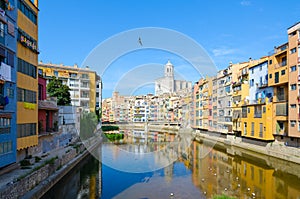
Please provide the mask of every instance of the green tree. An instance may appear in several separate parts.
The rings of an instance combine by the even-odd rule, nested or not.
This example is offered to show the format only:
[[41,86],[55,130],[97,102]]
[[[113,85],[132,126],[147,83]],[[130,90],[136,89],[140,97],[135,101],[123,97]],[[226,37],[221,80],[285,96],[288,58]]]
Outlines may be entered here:
[[67,85],[63,85],[61,81],[55,77],[53,76],[51,80],[50,81],[47,86],[47,90],[48,94],[52,97],[57,97],[57,105],[62,105],[60,106],[69,105],[71,104],[70,89]]
[[80,138],[83,140],[85,140],[89,138],[94,136],[94,132],[96,128],[97,124],[98,123],[96,114],[92,112],[88,113],[87,112],[83,112],[80,118]]

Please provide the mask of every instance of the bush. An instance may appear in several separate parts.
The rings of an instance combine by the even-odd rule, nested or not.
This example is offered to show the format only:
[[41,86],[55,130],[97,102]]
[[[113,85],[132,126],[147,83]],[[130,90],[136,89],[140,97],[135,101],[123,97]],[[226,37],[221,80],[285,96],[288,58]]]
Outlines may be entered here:
[[20,165],[23,167],[30,166],[31,165],[29,160],[25,159],[24,158],[21,162],[20,160]]
[[117,126],[103,126],[101,127],[102,131],[106,132],[104,131],[110,131],[119,130],[119,127]]
[[35,160],[36,164],[38,162],[40,162],[41,158],[37,156],[35,156]]

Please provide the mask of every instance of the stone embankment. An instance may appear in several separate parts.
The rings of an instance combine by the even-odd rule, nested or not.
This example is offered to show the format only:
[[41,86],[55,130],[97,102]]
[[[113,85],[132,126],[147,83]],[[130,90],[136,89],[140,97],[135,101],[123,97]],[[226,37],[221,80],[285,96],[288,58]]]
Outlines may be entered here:
[[[92,150],[96,147],[100,145],[101,140],[98,136],[97,139],[89,139],[87,144],[78,143],[72,147],[58,151],[57,155],[53,157],[48,159],[41,164],[32,169],[20,176],[18,176],[15,182],[12,182],[1,188],[0,193],[0,198],[10,199],[15,198],[40,198],[44,194],[64,176],[73,168],[83,159],[90,153],[88,152]],[[88,145],[88,149],[84,148]]]
[[242,140],[242,138],[231,135],[227,135],[226,137],[209,134],[208,132],[202,133],[197,130],[192,132],[195,140],[199,142],[203,142],[207,143],[213,147],[215,144],[222,145],[227,148],[227,153],[234,155],[245,156],[245,155],[264,160],[266,164],[272,167],[277,168],[288,173],[298,176],[300,176],[300,166],[299,168],[300,160],[300,149],[298,148],[285,146],[284,143],[276,142],[270,143],[266,143],[263,145],[248,143]]

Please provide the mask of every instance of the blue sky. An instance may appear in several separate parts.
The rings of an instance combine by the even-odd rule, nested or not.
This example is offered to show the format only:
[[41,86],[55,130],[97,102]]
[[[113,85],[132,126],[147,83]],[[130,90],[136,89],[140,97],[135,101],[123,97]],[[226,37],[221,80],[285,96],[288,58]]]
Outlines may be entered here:
[[[39,57],[40,61],[67,65],[82,64],[92,50],[98,45],[112,36],[131,29],[147,27],[157,27],[171,29],[186,35],[196,41],[209,55],[218,69],[225,68],[231,60],[233,63],[246,61],[250,57],[255,59],[268,54],[274,46],[279,45],[287,41],[286,29],[300,20],[300,1],[296,0],[282,1],[272,1],[232,0],[228,1],[214,0],[207,1],[193,0],[186,1],[178,0],[116,0],[106,1],[102,0],[74,1],[66,0],[62,1],[53,0],[49,1],[39,1],[40,12],[39,17],[39,48],[41,52]],[[103,98],[110,97],[113,90],[125,73],[144,64],[161,64],[161,68],[170,59],[179,75],[193,82],[200,78],[200,74],[196,73],[186,60],[169,52],[158,50],[141,49],[143,50],[128,53],[120,57],[112,63],[107,71],[103,75]],[[142,85],[134,94],[139,94],[143,92],[151,91],[151,87],[147,86],[143,89]],[[91,69],[98,71],[97,67],[90,66]],[[137,80],[142,75],[137,75]]]

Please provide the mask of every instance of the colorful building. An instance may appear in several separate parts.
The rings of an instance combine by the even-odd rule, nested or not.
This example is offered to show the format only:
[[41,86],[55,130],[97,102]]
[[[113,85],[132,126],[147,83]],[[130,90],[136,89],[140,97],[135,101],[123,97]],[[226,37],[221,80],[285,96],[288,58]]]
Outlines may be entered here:
[[232,101],[231,99],[232,95],[231,81],[232,75],[232,67],[230,64],[226,69],[218,71],[217,78],[217,86],[218,84],[217,93],[217,100],[218,120],[218,131],[221,133],[225,134],[232,133],[232,109],[231,105]]
[[100,77],[95,71],[91,71],[89,67],[84,68],[80,68],[75,64],[74,66],[56,65],[58,64],[45,63],[39,62],[39,74],[46,78],[48,81],[54,76],[61,80],[63,84],[67,85],[70,89],[71,101],[72,106],[80,107],[85,111],[90,112],[94,112],[100,108],[101,104],[100,102],[102,98],[102,82]]
[[38,142],[38,109],[37,105],[38,93],[38,80],[37,76],[38,54],[39,54],[38,47],[38,0],[30,1],[32,0],[18,0],[16,5],[17,11],[17,24],[18,28],[17,33],[17,56],[18,60],[17,75],[17,148],[18,152],[17,155],[19,160],[33,153],[34,146],[37,146]]
[[289,82],[288,86],[289,91],[288,98],[288,123],[289,121],[288,130],[288,135],[290,138],[287,144],[299,147],[300,145],[300,88],[299,84],[300,80],[300,71],[299,67],[300,59],[300,21],[294,25],[288,28],[288,44],[289,42],[288,51],[288,67],[286,72],[288,76]]
[[38,79],[39,84],[38,86],[39,90],[38,95],[38,132],[39,136],[43,135],[47,135],[58,131],[58,109],[57,104],[55,99],[50,100],[46,98],[46,79],[42,77],[39,76]]
[[194,128],[207,131],[207,130],[212,129],[212,116],[211,103],[210,101],[212,93],[212,78],[206,77],[208,78],[203,78],[196,82],[194,86],[194,100],[195,98],[194,107],[194,113],[195,117],[194,124]]
[[232,96],[232,100],[233,120],[233,129],[234,135],[240,137],[241,135],[242,127],[241,129],[242,123],[241,119],[242,117],[242,106],[245,105],[249,95],[249,86],[248,69],[249,63],[245,62],[240,64],[239,72],[237,73],[237,77],[236,79],[233,75],[232,85],[232,89],[233,91]]
[[17,101],[16,103],[17,95],[16,83],[17,81],[17,61],[16,57],[17,49],[17,23],[16,25],[17,17],[17,9],[10,9],[15,6],[16,8],[15,1],[8,1],[0,0],[0,10],[2,15],[0,15],[0,168],[1,168],[16,162],[17,141],[16,136],[17,136],[16,131],[17,131],[16,124],[17,118],[16,111]]
[[273,93],[273,88],[268,86],[268,57],[263,57],[258,60],[250,60],[249,63],[249,96],[245,98],[244,104],[242,107],[242,120],[241,118],[242,126],[242,136],[244,137],[261,140],[269,141],[274,139],[272,131],[273,111],[273,105],[272,101]]
[[270,53],[268,70],[269,84],[273,89],[274,94],[273,101],[274,105],[273,109],[274,113],[273,122],[272,132],[276,138],[283,136],[288,136],[288,102],[289,90],[288,86],[289,82],[288,65],[288,43],[286,43],[274,48],[273,52]]

